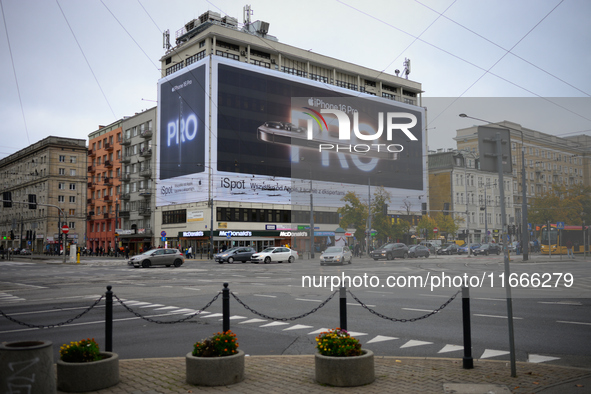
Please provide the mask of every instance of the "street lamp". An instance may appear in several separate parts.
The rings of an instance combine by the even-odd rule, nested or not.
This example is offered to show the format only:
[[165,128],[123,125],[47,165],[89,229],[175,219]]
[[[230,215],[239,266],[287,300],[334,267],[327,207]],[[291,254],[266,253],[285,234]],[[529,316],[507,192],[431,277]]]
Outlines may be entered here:
[[[502,126],[508,129],[519,132],[521,134],[521,138],[522,146],[521,145],[522,165],[521,173],[522,181],[522,235],[521,240],[523,252],[523,261],[528,261],[529,239],[528,220],[527,216],[526,183],[525,156],[524,135],[522,130],[513,129],[512,127]],[[488,124],[495,125],[499,125],[492,122],[485,120],[469,116],[463,113],[458,115],[464,118],[468,118],[484,122]]]

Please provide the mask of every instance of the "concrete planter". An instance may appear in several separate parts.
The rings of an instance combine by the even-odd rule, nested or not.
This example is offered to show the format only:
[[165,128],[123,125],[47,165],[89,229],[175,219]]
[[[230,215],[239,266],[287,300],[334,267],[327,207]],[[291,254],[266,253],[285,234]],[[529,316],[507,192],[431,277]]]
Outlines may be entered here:
[[361,356],[349,357],[334,357],[315,354],[315,378],[318,383],[332,386],[343,387],[352,387],[364,385],[371,383],[375,380],[374,355],[371,350],[362,350],[363,354]]
[[244,378],[245,359],[245,353],[239,349],[237,354],[223,357],[194,357],[191,352],[186,355],[186,380],[189,384],[205,386],[222,386],[229,385],[241,382]]
[[119,381],[119,359],[117,353],[105,352],[99,352],[104,358],[98,361],[75,363],[57,360],[57,385],[59,390],[66,392],[83,392],[94,391],[110,387],[116,385]]
[[15,389],[20,392],[38,393],[45,394],[54,394],[56,390],[55,374],[53,364],[53,350],[51,341],[23,341],[19,342],[14,342],[0,343],[0,393],[12,393]]

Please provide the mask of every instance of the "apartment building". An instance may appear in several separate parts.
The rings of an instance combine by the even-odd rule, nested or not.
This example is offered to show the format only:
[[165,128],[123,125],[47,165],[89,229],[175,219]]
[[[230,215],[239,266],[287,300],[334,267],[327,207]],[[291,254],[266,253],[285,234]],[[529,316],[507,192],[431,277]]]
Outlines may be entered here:
[[154,151],[156,146],[154,139],[157,107],[154,107],[124,119],[121,124],[123,131],[121,164],[122,168],[122,174],[121,178],[122,184],[118,216],[120,220],[117,232],[121,247],[128,247],[134,253],[154,245],[154,196],[155,156]]
[[102,250],[106,252],[117,247],[116,230],[118,228],[119,218],[117,218],[117,210],[120,205],[121,183],[121,169],[122,147],[121,143],[123,136],[122,121],[119,120],[107,126],[99,126],[98,130],[89,134],[89,139],[87,175],[87,235],[86,246],[94,252]]
[[[29,248],[35,253],[41,253],[61,247],[59,240],[62,226],[68,225],[69,229],[67,236],[68,244],[83,244],[85,239],[86,199],[86,171],[87,149],[85,140],[50,136],[0,160],[0,194],[5,202],[0,212],[0,221],[1,245],[5,248]],[[33,200],[37,205],[28,205]],[[12,201],[11,205],[5,201]]]
[[[515,207],[516,223],[521,224],[522,191],[525,187],[526,199],[542,195],[556,185],[574,185],[578,184],[591,185],[591,136],[575,136],[564,138],[525,128],[521,125],[510,121],[489,124],[488,126],[508,129],[510,133],[513,176],[510,194],[505,193],[512,196]],[[458,150],[466,150],[478,155],[478,144],[477,125],[473,127],[457,130],[456,140]],[[522,181],[522,154],[525,159],[525,185]]]
[[[477,243],[491,241],[499,242],[502,231],[502,220],[500,190],[497,172],[488,172],[480,170],[479,159],[478,155],[471,151],[450,149],[446,151],[442,149],[438,151],[430,151],[428,156],[429,170],[429,188],[428,197],[430,209],[430,215],[440,212],[451,215],[455,218],[462,219],[457,237],[471,243]],[[511,225],[517,224],[515,213],[516,208],[513,202],[513,184],[515,179],[513,175],[505,175],[503,180],[505,193],[506,224]]]

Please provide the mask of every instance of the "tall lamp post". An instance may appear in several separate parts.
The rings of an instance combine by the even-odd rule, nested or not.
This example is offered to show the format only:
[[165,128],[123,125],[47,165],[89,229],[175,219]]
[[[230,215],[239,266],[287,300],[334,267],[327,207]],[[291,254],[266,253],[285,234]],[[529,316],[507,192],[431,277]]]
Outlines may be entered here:
[[208,259],[213,259],[213,247],[214,243],[213,236],[213,219],[214,215],[213,202],[213,187],[212,189],[213,177],[212,168],[209,166],[200,163],[196,166],[207,168],[209,169],[208,192],[208,204],[210,208],[210,239],[208,255]]
[[[525,157],[525,153],[524,138],[523,131],[511,128],[512,127],[503,126],[502,127],[515,131],[519,132],[521,135],[521,140],[522,144],[521,148],[522,164],[521,172],[522,184],[522,222],[521,227],[522,233],[521,242],[523,250],[523,261],[528,261],[529,239],[528,220],[527,216],[526,183]],[[469,116],[463,113],[458,115],[464,118],[468,118],[484,122],[488,124],[495,125],[499,125],[492,122],[485,120]]]

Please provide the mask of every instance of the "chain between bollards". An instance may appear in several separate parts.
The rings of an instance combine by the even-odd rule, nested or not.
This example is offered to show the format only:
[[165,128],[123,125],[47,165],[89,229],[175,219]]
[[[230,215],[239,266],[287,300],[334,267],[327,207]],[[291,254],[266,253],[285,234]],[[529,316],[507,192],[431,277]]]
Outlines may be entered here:
[[111,285],[108,285],[106,295],[106,303],[105,326],[105,351],[112,352],[112,345],[113,323],[113,292],[111,291],[112,287]]

